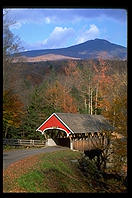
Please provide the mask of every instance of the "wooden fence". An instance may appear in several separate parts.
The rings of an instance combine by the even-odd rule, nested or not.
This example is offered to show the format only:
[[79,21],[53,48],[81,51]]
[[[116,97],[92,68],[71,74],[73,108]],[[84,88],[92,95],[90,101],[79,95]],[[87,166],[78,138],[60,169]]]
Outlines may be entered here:
[[3,145],[18,146],[31,146],[29,147],[34,146],[45,146],[46,142],[46,140],[31,140],[17,139],[3,139]]

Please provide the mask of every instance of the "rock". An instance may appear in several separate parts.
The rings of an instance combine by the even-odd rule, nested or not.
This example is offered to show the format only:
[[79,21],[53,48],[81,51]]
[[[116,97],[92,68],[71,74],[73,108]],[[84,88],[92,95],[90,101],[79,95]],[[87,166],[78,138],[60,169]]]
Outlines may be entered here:
[[75,160],[71,160],[71,162],[76,163],[78,163],[78,160],[76,158]]

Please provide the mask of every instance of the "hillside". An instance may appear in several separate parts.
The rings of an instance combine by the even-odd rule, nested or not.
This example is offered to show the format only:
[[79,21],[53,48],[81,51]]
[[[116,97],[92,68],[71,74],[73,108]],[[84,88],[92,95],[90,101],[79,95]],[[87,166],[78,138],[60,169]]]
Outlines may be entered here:
[[126,60],[127,58],[127,48],[120,45],[115,44],[103,39],[96,39],[94,40],[90,40],[83,43],[65,48],[55,49],[34,50],[23,52],[22,52],[16,55],[19,57],[24,57],[24,62],[41,61],[57,60],[72,59],[77,59],[75,58],[82,59],[97,59],[101,57],[103,59],[115,59]]
[[24,56],[23,55],[21,60],[21,58],[21,57],[17,57],[14,61],[14,62],[18,62],[18,61],[20,62],[22,60],[24,62],[35,62],[48,61],[63,60],[73,60],[71,59],[75,60],[79,60],[81,58],[78,58],[66,56],[55,54],[44,54],[46,55],[35,56],[31,57],[33,56],[30,57]]
[[[58,60],[54,61],[47,61],[29,62],[17,63],[13,63],[10,68],[10,76],[8,80],[9,85],[7,86],[13,86],[11,87],[15,88],[15,92],[19,95],[21,99],[24,104],[27,104],[28,97],[30,92],[35,86],[39,86],[44,82],[51,82],[58,78],[63,78],[63,80],[66,78],[65,69],[69,64],[71,62],[68,60]],[[112,72],[113,73],[117,71],[119,73],[126,72],[127,65],[127,61],[117,60],[107,60],[105,64],[109,65],[110,70],[110,74]],[[83,69],[85,66],[92,71],[92,69],[91,60],[76,60],[72,61],[77,65],[77,68]],[[98,67],[98,61],[93,61]]]

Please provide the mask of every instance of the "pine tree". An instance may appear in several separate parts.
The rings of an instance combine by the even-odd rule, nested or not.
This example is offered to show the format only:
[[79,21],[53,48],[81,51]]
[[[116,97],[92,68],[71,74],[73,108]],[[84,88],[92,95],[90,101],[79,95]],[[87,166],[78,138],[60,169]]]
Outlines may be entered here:
[[43,109],[43,99],[40,93],[40,89],[39,88],[35,88],[33,92],[30,97],[30,102],[28,106],[27,107],[25,117],[23,118],[23,122],[21,128],[20,127],[21,135],[23,138],[32,139],[38,139],[42,138],[41,133],[36,132],[36,130],[38,127],[45,119],[46,118],[45,113]]

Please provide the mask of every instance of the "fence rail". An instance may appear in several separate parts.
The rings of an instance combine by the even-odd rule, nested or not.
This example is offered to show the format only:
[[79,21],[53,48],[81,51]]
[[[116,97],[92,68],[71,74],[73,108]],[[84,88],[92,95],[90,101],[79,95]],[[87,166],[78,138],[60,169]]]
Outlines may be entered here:
[[18,146],[45,146],[46,142],[46,140],[31,140],[17,139],[3,139],[3,145]]

